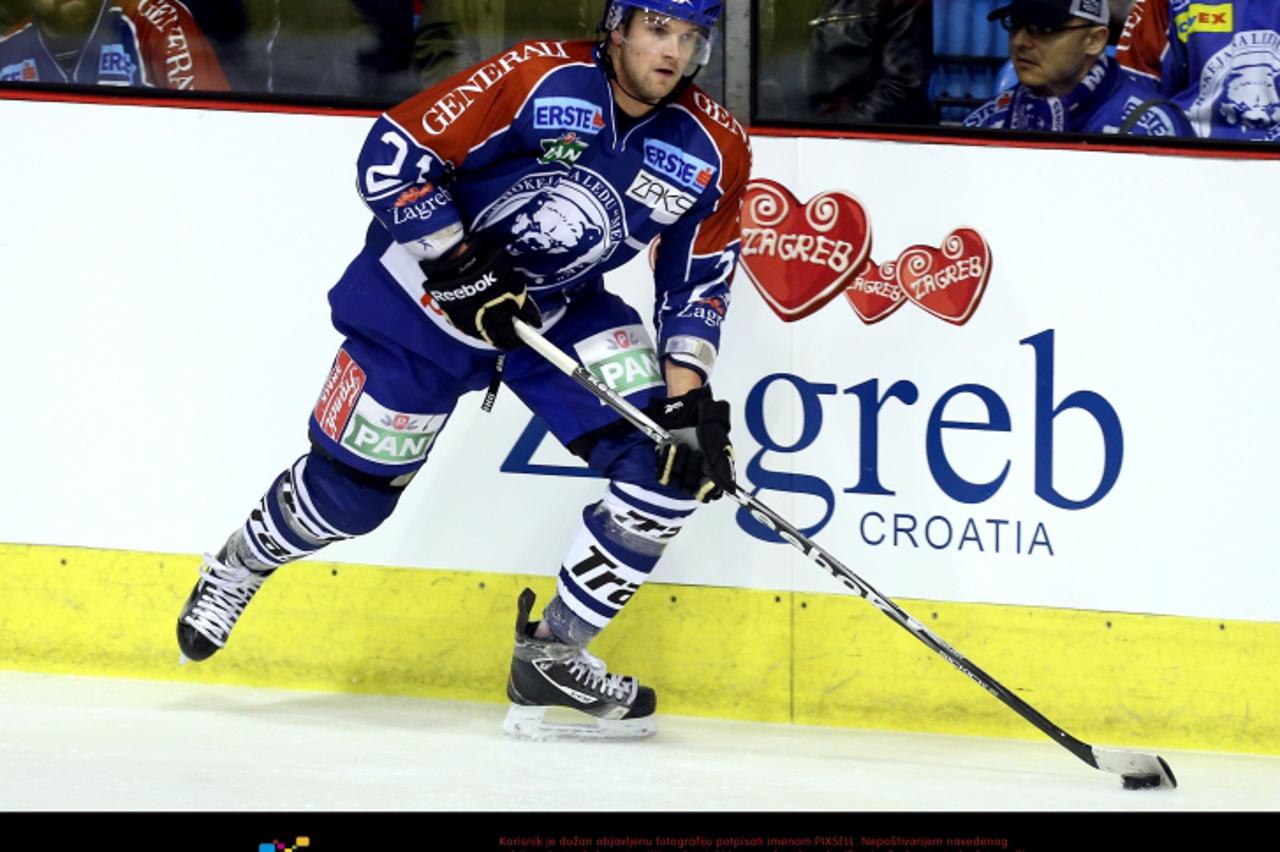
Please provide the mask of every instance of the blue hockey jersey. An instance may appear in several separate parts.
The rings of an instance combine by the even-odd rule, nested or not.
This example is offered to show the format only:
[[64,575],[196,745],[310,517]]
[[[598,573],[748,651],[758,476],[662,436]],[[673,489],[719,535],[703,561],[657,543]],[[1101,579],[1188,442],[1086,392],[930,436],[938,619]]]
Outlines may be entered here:
[[661,355],[706,374],[713,362],[739,251],[741,206],[750,169],[749,141],[744,130],[724,108],[695,86],[630,126],[620,127],[610,83],[592,42],[529,41],[455,76],[382,114],[369,134],[359,157],[357,187],[376,218],[367,235],[366,252],[376,253],[387,272],[431,315],[434,308],[424,294],[417,262],[439,251],[430,238],[451,227],[498,238],[528,279],[530,292],[545,315],[579,292],[599,286],[603,273],[618,268],[656,241],[654,323]]
[[1199,136],[1231,140],[1280,141],[1280,4],[1272,0],[1235,0],[1223,3],[1182,0],[1136,0],[1117,50],[1118,59],[1129,69],[1154,81],[1160,92],[1181,106]]
[[[1161,98],[1150,82],[1129,74],[1117,66],[1116,62],[1104,55],[1073,90],[1060,97],[1039,96],[1020,84],[1004,92],[969,115],[964,123],[968,127],[1110,134],[1118,133],[1128,118],[1143,104]],[[1151,103],[1140,115],[1126,135],[1161,137],[1194,135],[1191,126],[1180,110],[1166,103]]]
[[182,90],[226,91],[230,88],[216,55],[188,9],[178,0],[114,0],[103,4],[92,27],[75,45],[66,68],[56,57],[38,23],[28,17],[0,36],[0,82],[97,84],[110,86],[149,87]]

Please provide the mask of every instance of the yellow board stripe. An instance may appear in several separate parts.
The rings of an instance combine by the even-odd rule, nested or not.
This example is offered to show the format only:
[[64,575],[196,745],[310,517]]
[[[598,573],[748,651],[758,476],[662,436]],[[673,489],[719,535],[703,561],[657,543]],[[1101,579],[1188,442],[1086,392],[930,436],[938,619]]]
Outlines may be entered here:
[[[554,592],[554,578],[444,570],[414,570],[305,561],[282,569],[262,588],[227,647],[205,663],[177,666],[176,617],[197,576],[198,556],[0,543],[0,669],[504,702],[517,593],[528,584],[544,604]],[[748,720],[1036,739],[1041,734],[874,608],[857,597],[648,583],[592,648],[616,671],[635,674],[658,690],[660,712]],[[898,603],[947,642],[1068,732],[1092,743],[1280,754],[1280,624],[1023,607],[903,600]]]

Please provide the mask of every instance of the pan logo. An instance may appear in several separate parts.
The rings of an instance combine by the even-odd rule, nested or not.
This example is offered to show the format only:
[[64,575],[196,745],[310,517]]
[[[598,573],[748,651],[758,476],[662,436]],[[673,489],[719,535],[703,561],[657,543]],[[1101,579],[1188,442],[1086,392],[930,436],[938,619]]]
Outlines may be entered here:
[[872,232],[868,213],[857,198],[840,190],[822,193],[802,205],[784,185],[764,178],[749,182],[743,209],[743,234],[741,264],[766,303],[785,322],[793,322],[812,314],[843,293],[857,316],[867,325],[880,322],[909,302],[945,322],[962,326],[972,317],[986,290],[992,266],[990,247],[978,231],[960,227],[946,236],[938,247],[916,244],[902,251],[895,260],[880,265],[871,258]]

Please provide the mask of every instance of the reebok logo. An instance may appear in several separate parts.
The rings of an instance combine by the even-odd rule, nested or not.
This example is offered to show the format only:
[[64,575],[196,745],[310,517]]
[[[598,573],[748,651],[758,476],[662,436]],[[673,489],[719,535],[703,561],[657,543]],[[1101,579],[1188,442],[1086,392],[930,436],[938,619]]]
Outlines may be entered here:
[[468,284],[450,291],[442,291],[432,290],[431,293],[434,299],[439,302],[449,302],[465,300],[481,293],[498,283],[496,273],[490,272],[485,274],[473,284]]

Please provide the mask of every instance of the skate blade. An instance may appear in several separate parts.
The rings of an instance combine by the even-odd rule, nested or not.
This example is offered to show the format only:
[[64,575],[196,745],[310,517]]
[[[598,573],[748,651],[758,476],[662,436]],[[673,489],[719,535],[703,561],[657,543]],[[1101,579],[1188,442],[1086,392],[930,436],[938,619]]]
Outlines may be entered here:
[[621,720],[599,719],[569,708],[549,706],[533,706],[511,705],[502,728],[508,738],[530,741],[576,741],[617,742],[647,738],[657,733],[656,719],[652,716],[635,719]]

